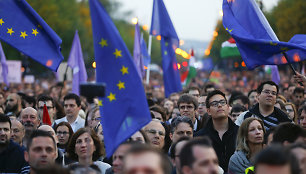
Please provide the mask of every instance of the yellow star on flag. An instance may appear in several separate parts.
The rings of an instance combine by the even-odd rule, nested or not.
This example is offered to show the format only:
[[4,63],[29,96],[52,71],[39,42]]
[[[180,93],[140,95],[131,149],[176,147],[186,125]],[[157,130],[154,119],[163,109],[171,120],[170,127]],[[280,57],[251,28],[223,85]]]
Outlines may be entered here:
[[7,33],[11,35],[14,33],[14,32],[11,27],[10,29],[8,28],[6,29],[8,30]]
[[115,94],[111,93],[106,97],[108,98],[110,102],[114,100],[116,100]]
[[115,52],[113,54],[117,57],[115,58],[122,57],[121,52],[121,50],[115,49]]
[[0,26],[1,24],[1,27],[4,22],[2,18],[0,20]]
[[102,37],[101,40],[99,43],[100,44],[102,48],[106,46],[108,46],[107,41],[108,40],[104,40]]
[[31,33],[34,34],[36,36],[39,32],[38,33],[37,29],[32,29],[33,32]]
[[279,44],[276,43],[272,43],[274,42],[270,41],[270,45],[271,45],[275,46]]
[[128,74],[128,67],[122,66],[123,67],[119,70],[122,72],[122,75],[127,74]]
[[26,36],[29,36],[25,33],[27,32],[21,32],[20,38],[21,37],[23,37],[25,39]]
[[164,51],[164,54],[167,55],[167,51]]
[[98,100],[98,106],[103,106],[103,102],[102,104],[103,101],[102,100]]
[[229,30],[226,26],[226,30],[230,32],[231,34],[232,30]]
[[118,86],[119,90],[124,89],[125,89],[125,83],[120,81],[119,82],[117,85]]

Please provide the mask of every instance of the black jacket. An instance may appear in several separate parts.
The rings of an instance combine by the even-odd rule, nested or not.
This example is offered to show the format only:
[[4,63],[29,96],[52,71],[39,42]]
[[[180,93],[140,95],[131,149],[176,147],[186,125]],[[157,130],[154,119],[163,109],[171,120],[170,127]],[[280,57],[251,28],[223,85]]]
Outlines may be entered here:
[[216,152],[217,155],[219,160],[219,164],[222,169],[227,173],[229,160],[235,151],[236,147],[236,141],[237,133],[239,128],[229,117],[228,120],[229,126],[227,131],[224,134],[221,141],[218,133],[214,128],[212,119],[210,118],[207,123],[205,127],[196,133],[194,136],[208,136],[212,141],[213,147]]
[[25,148],[22,147],[11,140],[10,141],[6,149],[0,153],[0,173],[19,173],[22,167],[23,167],[27,164],[24,158],[24,154]]

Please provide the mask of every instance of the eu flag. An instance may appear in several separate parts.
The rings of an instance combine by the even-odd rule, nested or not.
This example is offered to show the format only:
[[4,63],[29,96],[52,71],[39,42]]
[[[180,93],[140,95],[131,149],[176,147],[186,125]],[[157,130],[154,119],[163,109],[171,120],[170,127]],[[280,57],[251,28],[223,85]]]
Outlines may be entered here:
[[61,39],[57,35],[32,8],[25,0],[0,0],[0,40],[4,41],[21,52],[50,69],[56,71],[59,65],[63,59],[60,49]]
[[118,31],[107,13],[98,0],[90,0],[89,3],[92,22],[93,36],[95,54],[97,82],[102,82],[106,84],[106,89],[105,93],[106,97],[99,101],[104,135],[104,139],[107,156],[110,157],[117,147],[121,143],[131,136],[135,132],[139,130],[151,120],[150,114],[143,86],[132,58]]
[[162,60],[163,72],[163,76],[165,91],[165,96],[168,97],[172,93],[181,91],[182,89],[180,78],[180,74],[177,66],[177,62],[175,52],[176,48],[178,48],[179,44],[179,39],[174,28],[166,8],[162,0],[154,0],[151,27],[150,34],[155,36],[160,35],[161,37],[160,45],[161,43]]
[[[249,69],[253,69],[261,65],[275,65],[288,63],[288,62],[283,59],[281,54],[286,52],[289,56],[289,63],[297,62],[294,58],[294,53],[299,52],[306,53],[306,35],[296,35],[288,42],[283,42],[279,41],[262,12],[261,11],[254,0],[223,0],[223,24],[225,28],[234,39],[235,39],[237,46],[246,65]],[[305,60],[306,57],[304,57],[297,61]]]
[[144,39],[143,38],[142,36],[141,38],[141,53],[143,58],[143,62],[144,66],[148,67],[151,61],[151,58],[149,54],[148,53],[147,47]]

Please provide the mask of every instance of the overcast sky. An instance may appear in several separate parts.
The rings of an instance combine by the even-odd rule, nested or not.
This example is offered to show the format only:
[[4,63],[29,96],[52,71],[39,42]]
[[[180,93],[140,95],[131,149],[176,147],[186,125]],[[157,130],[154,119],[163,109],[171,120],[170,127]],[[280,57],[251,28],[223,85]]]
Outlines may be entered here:
[[[219,13],[222,8],[222,0],[164,0],[166,7],[171,18],[177,33],[180,39],[189,39],[203,41],[209,41],[212,37],[213,32],[215,28],[217,21],[221,17]],[[130,11],[134,12],[132,16],[138,17],[140,25],[146,24],[150,26],[152,12],[153,0],[116,0],[122,4],[120,12]],[[269,10],[276,5],[279,0],[262,0],[266,9]]]

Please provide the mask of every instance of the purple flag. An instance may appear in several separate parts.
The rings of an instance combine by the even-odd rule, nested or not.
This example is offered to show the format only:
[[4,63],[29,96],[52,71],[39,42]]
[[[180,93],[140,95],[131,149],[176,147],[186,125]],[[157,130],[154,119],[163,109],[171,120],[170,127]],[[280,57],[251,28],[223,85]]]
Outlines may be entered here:
[[271,77],[272,81],[276,83],[277,84],[281,83],[280,82],[280,77],[277,65],[268,65],[271,69]]
[[145,74],[144,71],[143,62],[143,58],[141,53],[140,32],[138,22],[135,26],[135,30],[134,43],[134,47],[133,54],[134,60],[136,67],[138,73],[142,80],[142,78],[143,78]]
[[73,42],[69,57],[67,62],[68,66],[72,68],[73,72],[72,88],[72,92],[78,95],[79,95],[79,84],[87,81],[87,75],[83,57],[82,50],[78,34],[78,31],[76,31]]
[[3,78],[3,82],[8,86],[9,86],[8,75],[8,67],[6,62],[6,58],[4,54],[4,52],[2,48],[1,43],[0,44],[0,54],[1,64],[2,70],[2,74],[1,74]]

